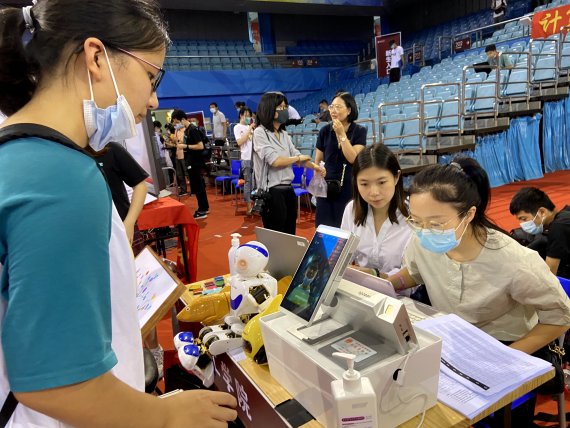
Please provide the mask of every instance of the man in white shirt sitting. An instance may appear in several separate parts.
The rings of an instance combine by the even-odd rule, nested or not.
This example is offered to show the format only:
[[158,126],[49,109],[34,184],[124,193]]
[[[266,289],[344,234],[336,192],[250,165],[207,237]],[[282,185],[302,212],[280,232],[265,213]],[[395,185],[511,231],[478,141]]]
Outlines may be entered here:
[[395,40],[390,40],[389,44],[391,49],[390,52],[390,62],[389,79],[390,83],[399,82],[401,75],[401,69],[404,65],[404,59],[403,61],[404,52],[403,48],[397,44]]

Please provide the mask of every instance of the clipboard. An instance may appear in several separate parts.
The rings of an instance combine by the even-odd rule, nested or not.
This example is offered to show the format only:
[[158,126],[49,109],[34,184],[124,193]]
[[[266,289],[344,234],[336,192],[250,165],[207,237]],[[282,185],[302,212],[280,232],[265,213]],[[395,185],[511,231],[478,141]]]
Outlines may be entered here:
[[186,291],[186,287],[153,250],[147,245],[135,259],[136,277],[136,291],[137,313],[143,339],[168,312],[182,294]]

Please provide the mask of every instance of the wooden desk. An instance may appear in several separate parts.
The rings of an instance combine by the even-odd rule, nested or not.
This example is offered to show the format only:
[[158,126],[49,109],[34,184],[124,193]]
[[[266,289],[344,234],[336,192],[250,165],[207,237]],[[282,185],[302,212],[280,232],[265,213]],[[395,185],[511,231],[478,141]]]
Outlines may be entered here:
[[[231,392],[238,398],[238,414],[246,427],[257,427],[260,420],[264,423],[260,426],[286,427],[281,417],[276,415],[275,407],[293,398],[271,375],[267,365],[261,366],[246,358],[236,361],[227,355],[223,354],[215,358],[216,372],[216,384],[219,390]],[[422,428],[467,428],[494,412],[500,409],[554,377],[554,369],[549,372],[527,382],[507,395],[471,420],[443,404],[439,402],[427,411]],[[418,426],[421,414],[400,425],[400,428],[414,428]],[[301,426],[304,428],[312,428],[323,427],[315,419]],[[255,423],[244,420],[245,411],[251,415],[255,415],[257,419]],[[182,297],[187,301],[200,298],[187,291]],[[238,391],[232,391],[232,385],[243,385],[241,402]],[[244,405],[240,410],[239,405]]]
[[[530,381],[508,394],[489,408],[471,420],[443,404],[439,402],[433,407],[426,412],[423,428],[466,428],[479,421],[494,412],[511,403],[516,399],[529,392],[554,377],[554,369],[552,371]],[[275,406],[293,397],[274,379],[270,375],[267,365],[261,366],[248,359],[238,362],[241,368]],[[399,426],[402,428],[414,428],[418,425],[421,415],[419,415]],[[303,425],[304,428],[323,426],[315,420]]]

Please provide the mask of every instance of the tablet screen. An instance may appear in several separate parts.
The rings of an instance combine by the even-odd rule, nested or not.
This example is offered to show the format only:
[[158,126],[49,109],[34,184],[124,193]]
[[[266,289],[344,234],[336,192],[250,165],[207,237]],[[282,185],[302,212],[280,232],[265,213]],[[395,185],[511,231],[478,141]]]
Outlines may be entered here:
[[333,286],[334,280],[331,276],[349,239],[322,232],[317,230],[295,274],[280,306],[308,322],[309,322],[318,308],[321,299],[328,287]]

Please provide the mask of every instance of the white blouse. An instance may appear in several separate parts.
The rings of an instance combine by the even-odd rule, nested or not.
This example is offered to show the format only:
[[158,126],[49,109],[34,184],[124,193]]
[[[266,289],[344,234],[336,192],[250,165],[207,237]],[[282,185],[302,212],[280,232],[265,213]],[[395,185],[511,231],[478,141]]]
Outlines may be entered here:
[[547,265],[536,252],[521,245],[503,233],[487,229],[487,242],[475,260],[462,263],[454,261],[445,254],[432,253],[422,247],[416,237],[412,239],[405,252],[404,265],[416,283],[425,283],[433,306],[445,312],[454,313],[499,340],[508,341],[516,341],[525,335],[539,322],[546,324],[570,326],[570,300],[560,285],[559,281],[550,271]]
[[354,254],[354,263],[361,267],[375,268],[385,273],[400,269],[405,249],[412,235],[412,231],[408,225],[404,217],[398,209],[397,214],[398,223],[392,223],[389,218],[385,220],[377,234],[376,235],[372,208],[369,206],[368,212],[365,224],[360,226],[356,226],[354,221],[353,206],[353,201],[350,201],[345,208],[341,224],[341,228],[351,232],[360,238],[358,246]]

